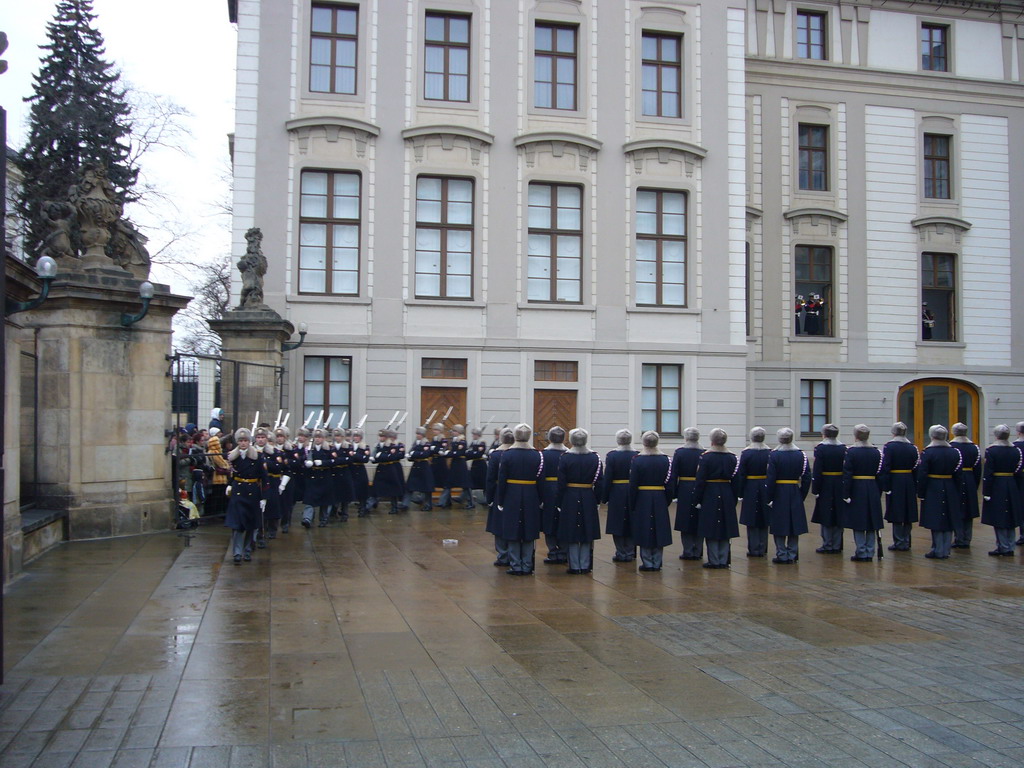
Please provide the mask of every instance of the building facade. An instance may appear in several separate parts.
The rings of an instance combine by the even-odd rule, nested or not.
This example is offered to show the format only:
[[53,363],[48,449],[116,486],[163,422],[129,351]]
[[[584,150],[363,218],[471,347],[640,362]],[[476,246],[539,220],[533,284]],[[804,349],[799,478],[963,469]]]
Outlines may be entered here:
[[234,248],[241,256],[248,227],[261,226],[268,263],[266,303],[309,332],[304,346],[288,354],[287,389],[293,424],[320,410],[377,428],[399,411],[409,411],[407,426],[453,408],[448,422],[585,426],[606,447],[618,428],[658,429],[672,445],[686,426],[726,428],[734,442],[754,423],[812,434],[826,421],[884,427],[898,417],[920,425],[963,419],[974,427],[1020,418],[1024,397],[1014,353],[1021,345],[1012,297],[1023,276],[1011,253],[1024,169],[1008,149],[1021,140],[1024,15],[1010,3],[576,0],[240,0],[231,7],[239,39],[234,147]]

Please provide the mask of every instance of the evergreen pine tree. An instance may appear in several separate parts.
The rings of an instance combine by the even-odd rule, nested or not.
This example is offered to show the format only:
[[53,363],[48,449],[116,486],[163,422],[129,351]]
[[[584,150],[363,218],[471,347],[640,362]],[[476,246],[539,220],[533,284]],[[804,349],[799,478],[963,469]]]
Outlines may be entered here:
[[27,225],[26,253],[36,256],[46,233],[40,214],[42,204],[48,200],[64,200],[83,166],[92,163],[104,164],[121,202],[130,201],[139,170],[129,160],[130,112],[120,80],[120,75],[105,58],[103,36],[93,26],[92,0],[58,0],[53,20],[47,26],[48,43],[39,47],[46,52],[34,80],[34,94],[25,100],[31,102],[29,136],[18,163],[25,175],[17,208]]

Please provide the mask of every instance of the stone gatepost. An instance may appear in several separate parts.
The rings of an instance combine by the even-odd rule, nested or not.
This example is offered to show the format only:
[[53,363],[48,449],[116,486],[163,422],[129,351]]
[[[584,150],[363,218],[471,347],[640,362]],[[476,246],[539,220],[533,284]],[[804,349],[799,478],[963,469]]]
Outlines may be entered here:
[[281,398],[281,378],[274,369],[280,369],[283,359],[282,344],[290,339],[294,331],[294,325],[265,305],[260,309],[237,309],[227,312],[222,319],[208,321],[210,326],[221,338],[221,394],[220,401],[225,412],[224,428],[232,430],[252,426],[251,420],[257,411],[261,411],[261,419],[273,424]]
[[167,286],[158,284],[146,317],[128,328],[122,325],[122,315],[141,312],[140,281],[117,267],[59,274],[51,287],[49,299],[39,308],[25,313],[23,323],[36,333],[39,370],[39,502],[48,508],[66,510],[70,540],[136,534],[170,527],[175,509],[171,486],[171,457],[164,453],[172,387],[166,358],[171,349],[171,319],[188,301],[188,297],[171,295]]

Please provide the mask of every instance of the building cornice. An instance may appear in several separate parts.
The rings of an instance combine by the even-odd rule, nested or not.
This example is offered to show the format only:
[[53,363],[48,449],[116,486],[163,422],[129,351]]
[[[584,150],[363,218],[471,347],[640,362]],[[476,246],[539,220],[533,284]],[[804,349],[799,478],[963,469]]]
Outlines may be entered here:
[[631,141],[623,144],[623,152],[632,159],[637,173],[642,173],[645,158],[649,156],[656,157],[659,163],[667,163],[674,152],[682,155],[687,174],[691,176],[695,165],[704,159],[708,153],[706,149],[698,145],[680,140],[656,138],[650,138]]
[[586,170],[589,162],[603,146],[603,142],[587,136],[570,132],[547,131],[522,134],[514,139],[515,146],[523,152],[528,166],[533,167],[537,151],[542,148],[548,149],[554,157],[561,157],[567,146],[572,148],[577,158],[578,168],[582,171]]
[[453,124],[432,124],[434,125],[415,126],[404,129],[401,134],[403,139],[412,144],[416,161],[423,161],[424,152],[428,139],[437,140],[444,151],[452,151],[457,143],[468,146],[473,165],[478,165],[482,149],[493,144],[495,138],[492,134],[470,127]]
[[786,210],[783,214],[783,218],[790,222],[795,234],[799,233],[800,222],[807,218],[812,226],[816,226],[819,219],[824,219],[829,223],[832,235],[837,234],[838,226],[848,220],[847,214],[835,210],[817,207],[805,207]]
[[355,143],[357,155],[361,157],[365,157],[365,148],[369,138],[379,136],[381,128],[370,123],[356,119],[332,115],[296,118],[285,122],[285,127],[288,132],[295,135],[297,139],[300,153],[305,154],[308,149],[308,143],[310,136],[314,130],[323,130],[324,139],[332,143],[337,142],[342,130],[350,132]]
[[956,217],[937,215],[918,217],[910,222],[913,227],[918,230],[921,240],[925,241],[928,232],[933,232],[937,235],[944,235],[946,228],[952,229],[956,243],[960,244],[964,233],[971,229],[972,223]]

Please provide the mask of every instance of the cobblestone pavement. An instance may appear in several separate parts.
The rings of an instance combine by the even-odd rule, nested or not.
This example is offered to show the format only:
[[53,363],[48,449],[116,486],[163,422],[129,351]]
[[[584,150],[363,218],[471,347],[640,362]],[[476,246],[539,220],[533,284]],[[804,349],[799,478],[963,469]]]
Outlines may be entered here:
[[227,560],[224,529],[202,527],[189,545],[174,533],[63,545],[34,562],[4,596],[6,681],[0,689],[0,764],[5,768],[321,766],[328,768],[696,766],[1024,766],[1024,584],[1020,559],[986,556],[991,530],[980,527],[974,548],[943,561],[925,561],[925,532],[916,532],[915,550],[866,564],[814,553],[814,536],[803,537],[804,556],[794,568],[746,558],[738,539],[731,570],[710,570],[677,559],[679,544],[668,550],[661,573],[638,573],[634,564],[612,564],[610,539],[598,542],[593,576],[569,576],[561,566],[539,566],[533,578],[513,578],[492,565],[491,539],[483,530],[484,514],[460,511],[374,516],[281,536],[240,568]]

